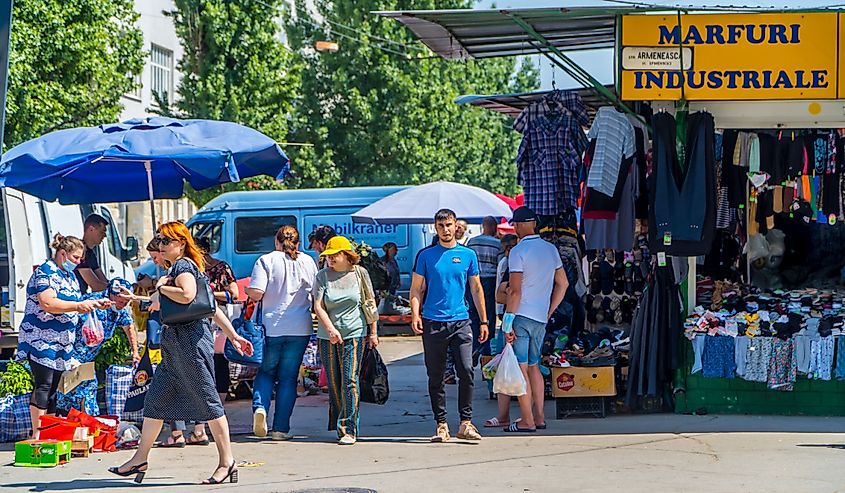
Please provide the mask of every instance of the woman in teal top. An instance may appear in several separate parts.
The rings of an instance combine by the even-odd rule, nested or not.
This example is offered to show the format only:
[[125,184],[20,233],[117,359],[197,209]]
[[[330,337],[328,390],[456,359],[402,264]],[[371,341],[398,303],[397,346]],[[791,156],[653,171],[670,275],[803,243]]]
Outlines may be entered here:
[[365,283],[364,288],[372,294],[371,282],[365,269],[356,266],[361,258],[355,253],[349,240],[345,237],[335,236],[327,244],[321,256],[327,260],[328,266],[318,272],[314,292],[314,308],[318,321],[318,335],[320,355],[326,372],[330,398],[328,430],[337,430],[339,445],[353,445],[358,435],[359,385],[359,374],[365,342],[374,349],[378,344],[377,323],[367,324],[363,313],[358,268]]

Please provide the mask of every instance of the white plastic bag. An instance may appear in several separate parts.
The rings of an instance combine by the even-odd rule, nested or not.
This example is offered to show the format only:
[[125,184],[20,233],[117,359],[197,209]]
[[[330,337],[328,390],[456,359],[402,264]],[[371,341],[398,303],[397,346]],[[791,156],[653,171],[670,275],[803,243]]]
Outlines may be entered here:
[[511,344],[509,342],[502,352],[501,357],[493,382],[493,391],[498,394],[513,396],[520,396],[526,394],[526,383]]
[[482,376],[483,380],[490,381],[494,379],[497,369],[502,357],[502,353],[501,352],[493,358],[486,364],[482,368]]
[[87,317],[83,323],[82,331],[83,341],[88,347],[96,347],[104,341],[104,332],[102,324],[94,312],[87,315]]

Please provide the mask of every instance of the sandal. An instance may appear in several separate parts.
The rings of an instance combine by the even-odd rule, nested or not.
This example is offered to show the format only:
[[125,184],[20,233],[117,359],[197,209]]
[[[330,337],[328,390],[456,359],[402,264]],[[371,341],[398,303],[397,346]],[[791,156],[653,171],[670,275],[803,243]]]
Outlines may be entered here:
[[493,428],[502,427],[504,424],[498,420],[498,417],[494,417],[489,419],[484,422],[484,427],[487,428]]
[[210,444],[210,441],[207,435],[205,435],[205,438],[200,439],[201,435],[197,435],[193,432],[191,432],[189,437],[185,443],[188,445],[192,445],[205,446]]
[[171,434],[165,441],[157,442],[155,446],[158,448],[183,448],[187,445],[183,434],[175,438]]
[[519,428],[517,422],[512,422],[509,427],[503,429],[504,432],[513,433],[536,433],[536,428]]

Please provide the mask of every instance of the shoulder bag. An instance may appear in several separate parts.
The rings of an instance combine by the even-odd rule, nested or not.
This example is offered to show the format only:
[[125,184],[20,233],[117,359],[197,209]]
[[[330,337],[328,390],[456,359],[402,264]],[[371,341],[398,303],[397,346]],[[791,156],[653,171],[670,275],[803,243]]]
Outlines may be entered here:
[[379,320],[379,314],[374,294],[369,287],[368,283],[364,277],[365,271],[362,267],[356,265],[355,269],[358,280],[361,300],[361,305],[367,325],[369,325]]
[[193,300],[188,304],[179,303],[160,293],[160,316],[162,323],[170,325],[173,324],[182,324],[212,317],[216,311],[217,305],[212,291],[207,278],[203,273],[199,272],[196,278],[196,294]]
[[253,354],[250,356],[239,354],[228,338],[225,342],[223,354],[228,361],[251,367],[260,367],[263,361],[263,352],[265,345],[265,330],[262,323],[263,301],[260,301],[251,318],[246,317],[247,311],[245,306],[241,311],[241,315],[232,321],[232,325],[238,335],[249,341],[253,347]]

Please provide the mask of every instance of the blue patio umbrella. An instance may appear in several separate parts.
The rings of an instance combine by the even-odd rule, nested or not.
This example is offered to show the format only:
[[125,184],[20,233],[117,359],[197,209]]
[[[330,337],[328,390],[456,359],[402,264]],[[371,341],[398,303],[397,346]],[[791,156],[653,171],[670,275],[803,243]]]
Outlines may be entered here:
[[56,131],[18,145],[3,155],[0,164],[0,186],[10,187],[46,200],[66,204],[122,202],[182,197],[185,181],[198,190],[263,174],[283,181],[290,173],[289,160],[273,139],[255,130],[235,123],[209,120],[181,120],[159,117],[131,120],[121,123]]

